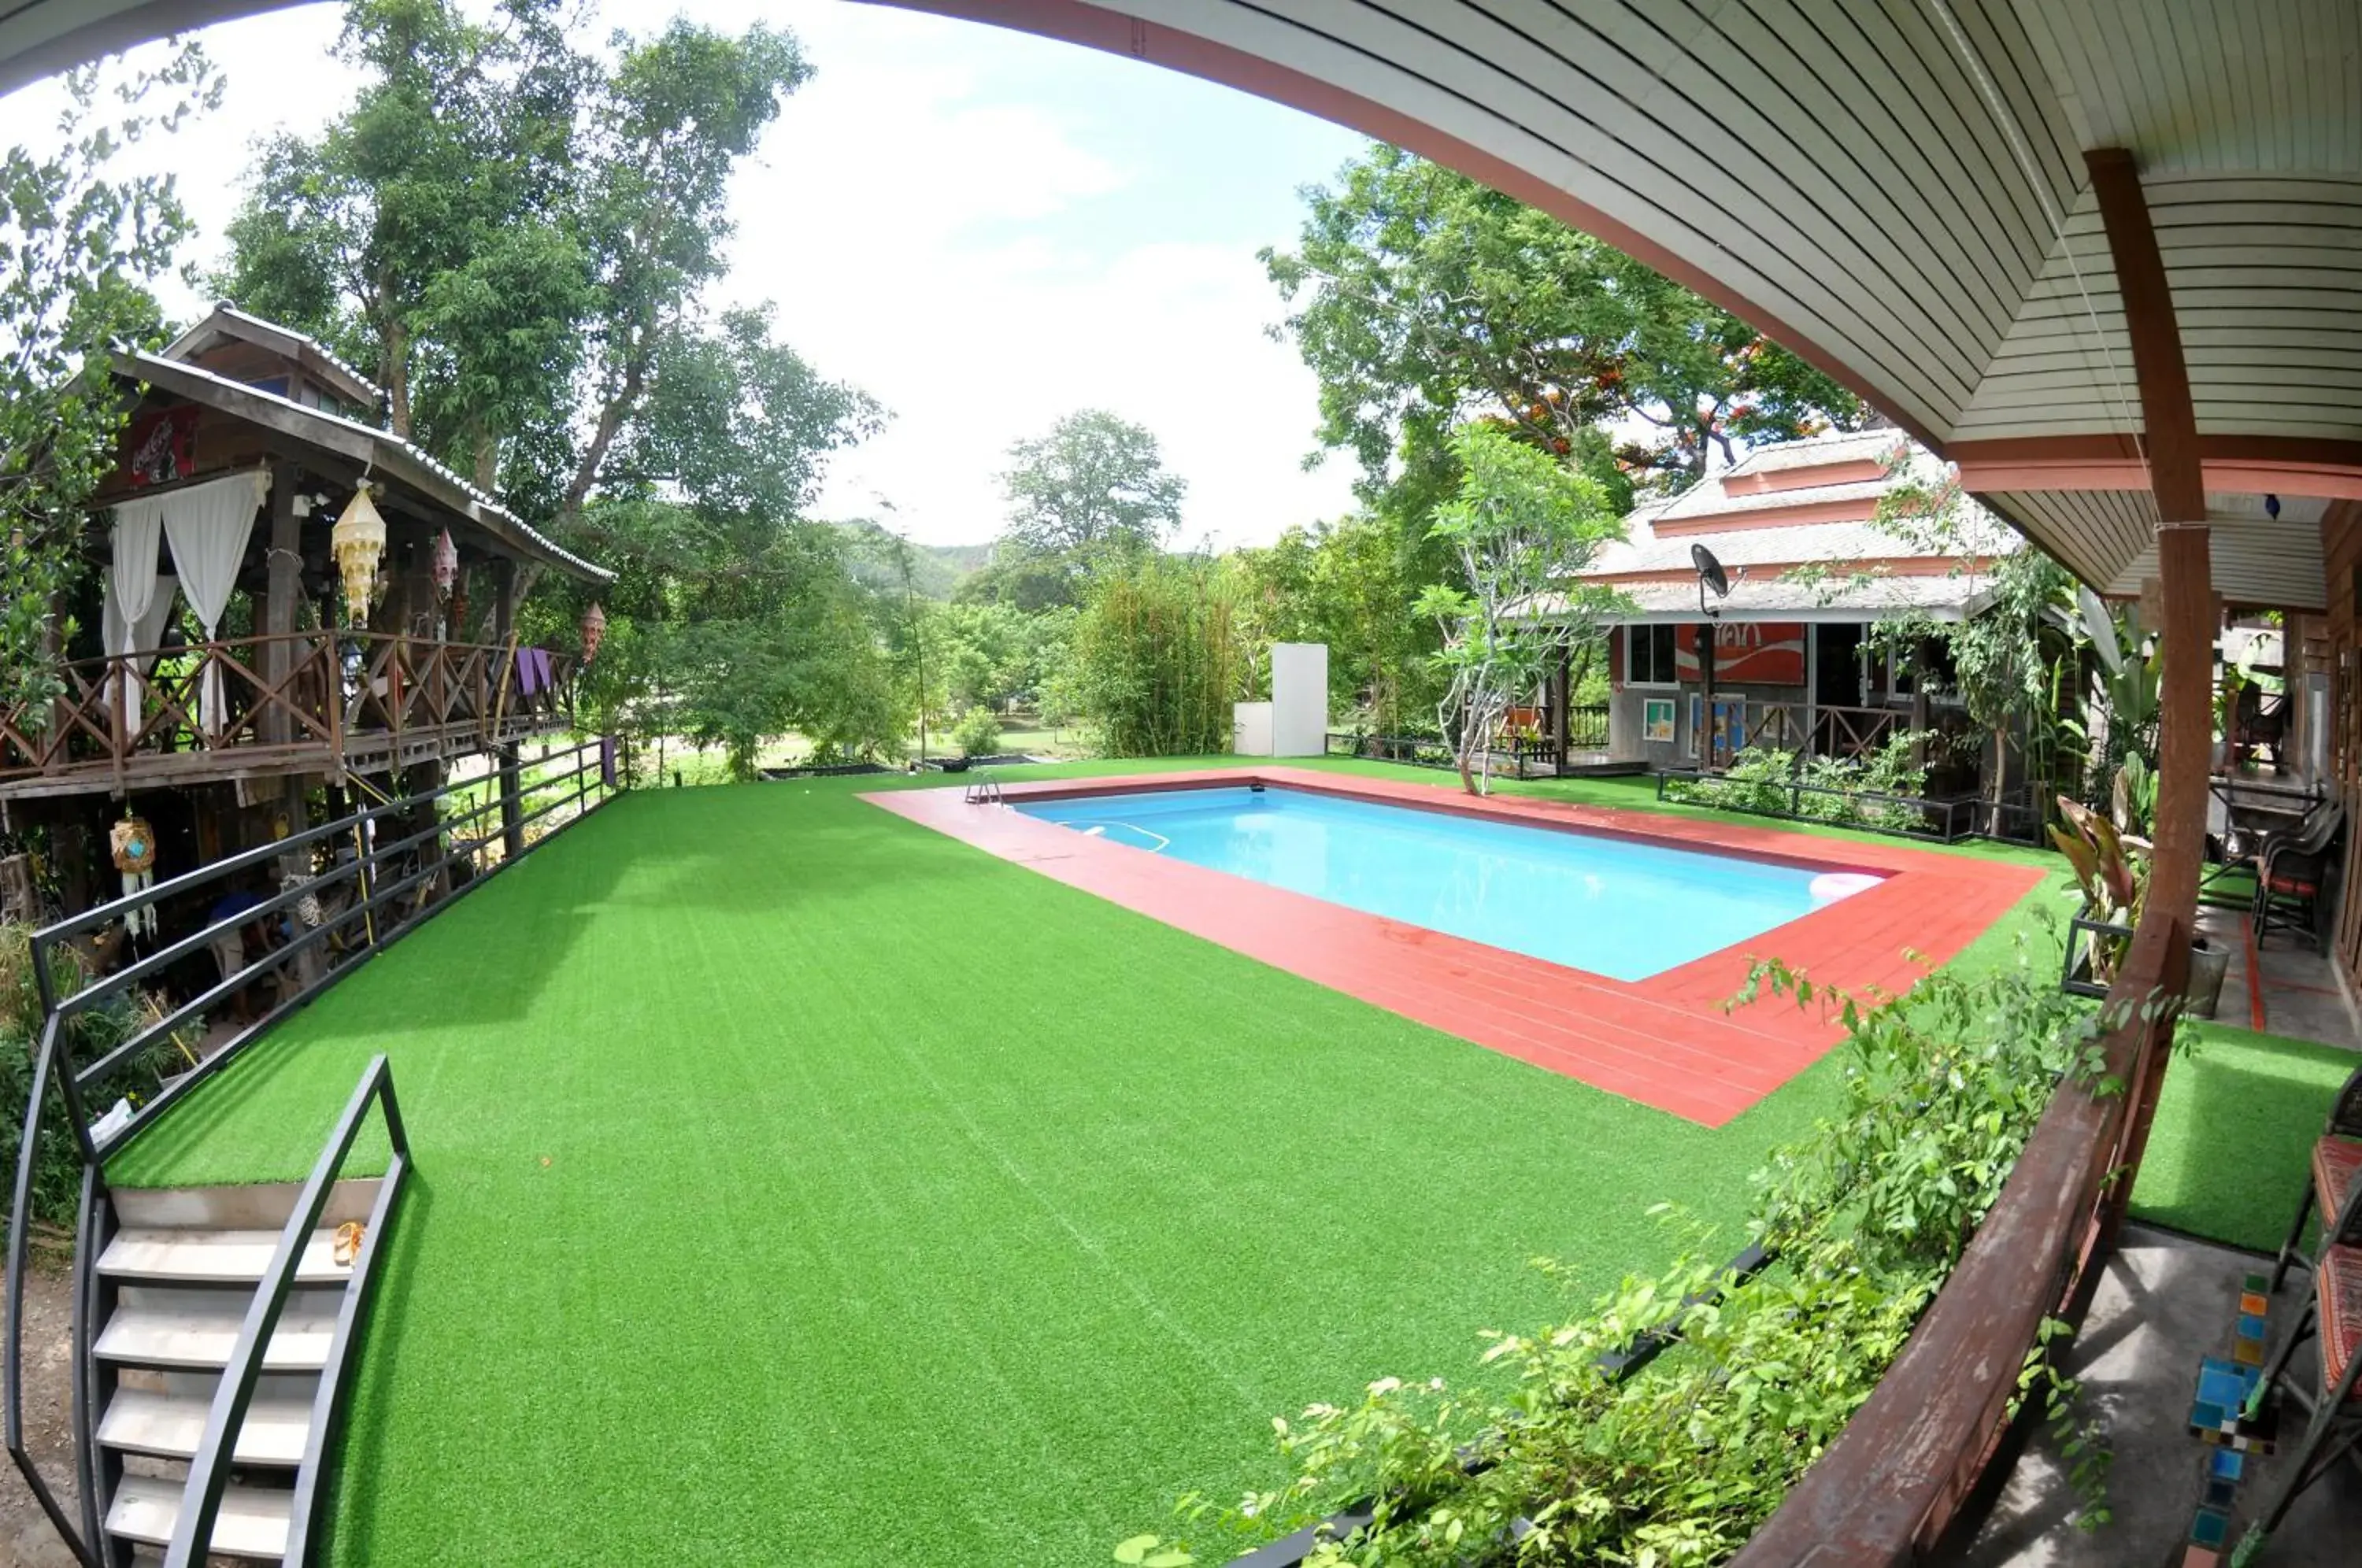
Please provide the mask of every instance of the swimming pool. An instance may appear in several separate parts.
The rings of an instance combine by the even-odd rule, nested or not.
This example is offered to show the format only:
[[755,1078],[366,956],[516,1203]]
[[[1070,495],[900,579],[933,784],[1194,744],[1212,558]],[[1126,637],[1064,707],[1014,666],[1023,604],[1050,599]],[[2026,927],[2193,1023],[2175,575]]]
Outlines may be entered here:
[[1238,786],[1011,801],[1020,812],[1091,835],[1391,919],[1620,980],[1642,979],[1754,937],[1877,883],[1875,876],[1821,870],[1295,790]]

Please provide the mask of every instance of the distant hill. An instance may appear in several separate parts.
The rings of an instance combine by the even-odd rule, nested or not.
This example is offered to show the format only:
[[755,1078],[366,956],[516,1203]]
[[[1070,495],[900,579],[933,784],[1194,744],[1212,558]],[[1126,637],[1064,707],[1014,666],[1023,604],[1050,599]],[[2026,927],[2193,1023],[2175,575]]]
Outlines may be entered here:
[[[922,597],[947,602],[961,581],[988,564],[993,548],[989,543],[955,546],[935,546],[911,544],[911,587]],[[882,590],[901,588],[901,578],[895,561],[893,538],[880,525],[866,518],[833,524],[848,541],[847,558],[854,577],[864,584]]]

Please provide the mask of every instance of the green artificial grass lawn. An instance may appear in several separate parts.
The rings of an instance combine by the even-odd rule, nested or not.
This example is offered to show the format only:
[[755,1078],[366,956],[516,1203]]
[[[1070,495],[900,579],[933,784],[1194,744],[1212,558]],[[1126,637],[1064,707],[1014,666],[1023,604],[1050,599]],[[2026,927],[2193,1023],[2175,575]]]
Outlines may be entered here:
[[[296,1178],[306,1171],[370,1055],[389,1053],[417,1166],[393,1230],[344,1443],[333,1562],[367,1564],[689,1562],[1100,1564],[1125,1534],[1170,1529],[1173,1500],[1193,1489],[1224,1501],[1280,1476],[1269,1421],[1382,1376],[1473,1376],[1479,1331],[1555,1321],[1628,1271],[1661,1265],[1678,1239],[1650,1206],[1676,1201],[1738,1246],[1750,1171],[1830,1103],[1827,1060],[1722,1130],[1708,1131],[1429,1030],[1092,898],[866,805],[856,793],[937,778],[830,780],[629,794],[439,916],[301,1012],[115,1160],[110,1177],[130,1187]],[[2057,892],[2047,882],[1960,960],[1993,964]],[[1524,791],[1647,805],[1628,781],[1553,781]],[[1003,778],[1169,768],[1164,762],[1003,770]],[[1539,1254],[1573,1264],[1578,1298],[1529,1265]],[[1202,1562],[1241,1544],[1196,1534]]]
[[2278,1252],[2309,1176],[2309,1160],[2336,1090],[2362,1061],[2352,1050],[2213,1024],[2199,1024],[2196,1046],[2174,1057],[2168,1068],[2131,1205],[2132,1216],[2204,1238],[2262,1252]]

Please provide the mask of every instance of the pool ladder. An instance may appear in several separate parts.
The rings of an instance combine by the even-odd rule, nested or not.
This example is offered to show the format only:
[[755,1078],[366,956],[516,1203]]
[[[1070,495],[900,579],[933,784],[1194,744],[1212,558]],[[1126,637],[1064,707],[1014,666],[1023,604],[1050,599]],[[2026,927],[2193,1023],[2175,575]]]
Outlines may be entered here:
[[1005,802],[999,784],[996,779],[988,775],[970,780],[964,795],[965,803],[972,805],[1003,805]]

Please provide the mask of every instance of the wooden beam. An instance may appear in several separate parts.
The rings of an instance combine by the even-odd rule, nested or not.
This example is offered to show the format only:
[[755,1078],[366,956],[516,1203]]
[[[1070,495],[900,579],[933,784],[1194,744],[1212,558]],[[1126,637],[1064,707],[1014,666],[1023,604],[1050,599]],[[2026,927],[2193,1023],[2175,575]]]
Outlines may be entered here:
[[2160,521],[2158,552],[2165,600],[2161,643],[2159,785],[2147,916],[2193,927],[2203,850],[2208,778],[2211,769],[2213,646],[2220,620],[2213,594],[2203,475],[2188,377],[2168,279],[2133,158],[2125,149],[2100,149],[2085,154],[2123,301],[2143,420],[2142,447]]

